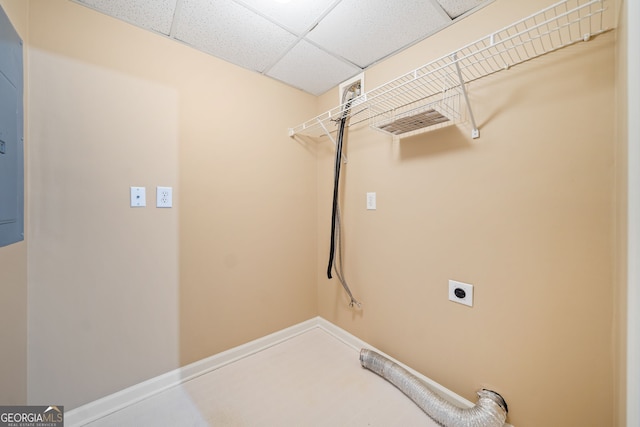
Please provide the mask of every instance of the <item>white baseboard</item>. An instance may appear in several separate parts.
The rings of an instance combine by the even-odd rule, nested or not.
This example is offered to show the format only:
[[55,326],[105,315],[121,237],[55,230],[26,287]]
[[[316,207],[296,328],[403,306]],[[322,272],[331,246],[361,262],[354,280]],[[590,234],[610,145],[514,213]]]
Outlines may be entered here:
[[[190,380],[273,346],[315,328],[320,328],[358,351],[364,347],[377,351],[400,365],[428,384],[453,403],[463,407],[470,407],[474,404],[430,379],[403,364],[335,325],[320,317],[316,317],[309,320],[193,363],[148,380],[122,390],[66,412],[65,417],[65,425],[69,427],[82,426],[131,405]],[[506,423],[504,427],[513,427]]]
[[219,368],[287,340],[318,326],[318,318],[314,318],[266,336],[198,361],[142,382],[79,407],[65,412],[65,426],[70,427],[81,426],[143,400],[161,392]]

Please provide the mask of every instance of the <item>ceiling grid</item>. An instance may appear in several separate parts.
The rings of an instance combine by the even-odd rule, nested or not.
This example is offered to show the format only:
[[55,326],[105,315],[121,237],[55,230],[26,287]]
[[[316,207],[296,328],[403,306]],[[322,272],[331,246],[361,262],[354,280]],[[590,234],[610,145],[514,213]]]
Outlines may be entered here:
[[344,0],[75,0],[70,0],[147,30],[153,31],[234,64],[270,77],[315,95],[319,95],[360,73],[368,67],[433,34],[494,0]]

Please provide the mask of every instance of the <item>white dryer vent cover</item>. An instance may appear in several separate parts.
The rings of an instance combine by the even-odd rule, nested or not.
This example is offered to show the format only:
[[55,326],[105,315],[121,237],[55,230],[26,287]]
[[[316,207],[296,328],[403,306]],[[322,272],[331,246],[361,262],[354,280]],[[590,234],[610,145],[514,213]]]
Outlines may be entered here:
[[443,123],[452,120],[440,112],[432,108],[425,111],[419,112],[412,115],[405,116],[386,123],[382,123],[377,126],[380,130],[396,135],[400,135],[409,132]]

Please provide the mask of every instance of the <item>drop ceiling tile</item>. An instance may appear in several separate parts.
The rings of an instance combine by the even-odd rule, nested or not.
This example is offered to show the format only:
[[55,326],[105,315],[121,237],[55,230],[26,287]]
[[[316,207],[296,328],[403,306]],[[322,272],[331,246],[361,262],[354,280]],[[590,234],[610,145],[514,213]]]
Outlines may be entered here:
[[269,71],[267,75],[315,95],[319,95],[362,71],[361,69],[346,63],[330,55],[309,43],[303,40],[290,51]]
[[161,33],[167,35],[169,34],[176,6],[176,0],[77,0],[80,2],[109,15],[146,29],[150,29]]
[[300,35],[309,29],[327,10],[337,0],[300,0],[292,1],[287,3],[274,0],[240,0],[245,4],[267,17]]
[[451,21],[441,9],[429,0],[343,0],[306,37],[329,51],[349,60],[363,68],[427,36],[448,25]]
[[453,19],[465,13],[474,8],[487,3],[487,0],[437,0],[438,2],[450,17]]
[[175,31],[175,38],[191,45],[198,49],[243,67],[261,72],[276,61],[298,39],[294,35],[231,0],[183,0],[179,19]]

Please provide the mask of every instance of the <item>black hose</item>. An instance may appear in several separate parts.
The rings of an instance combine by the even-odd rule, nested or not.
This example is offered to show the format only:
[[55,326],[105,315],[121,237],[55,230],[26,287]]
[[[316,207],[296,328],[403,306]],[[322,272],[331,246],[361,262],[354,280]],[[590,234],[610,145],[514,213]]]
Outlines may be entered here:
[[342,151],[344,132],[348,114],[348,104],[340,120],[336,145],[336,153],[334,169],[334,184],[332,208],[331,233],[331,237],[329,259],[327,270],[327,276],[330,280],[332,276],[331,272],[333,267],[335,253],[335,245],[336,225],[339,191],[339,182],[342,157]]
[[[332,280],[332,269],[335,269],[337,277],[350,299],[349,307],[361,307],[361,304],[354,297],[345,279],[342,269],[341,234],[341,222],[340,217],[339,194],[340,172],[342,160],[342,155],[345,130],[353,100],[361,90],[361,82],[358,81],[353,83],[348,89],[344,91],[342,96],[343,106],[339,124],[338,134],[336,144],[336,152],[334,172],[334,187],[332,207],[331,234],[331,241],[329,259],[327,270],[327,277]],[[336,247],[337,249],[337,260],[336,257]],[[347,100],[350,95],[352,97]]]

